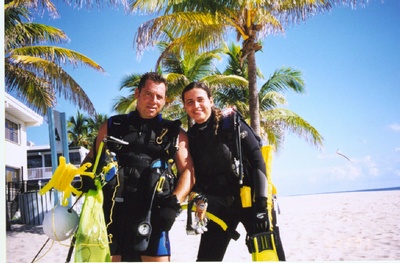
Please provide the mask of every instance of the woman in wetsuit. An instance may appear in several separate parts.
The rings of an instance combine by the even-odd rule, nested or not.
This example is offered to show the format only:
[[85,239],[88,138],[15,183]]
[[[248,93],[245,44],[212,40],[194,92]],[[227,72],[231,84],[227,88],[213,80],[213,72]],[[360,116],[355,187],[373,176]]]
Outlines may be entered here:
[[[245,172],[242,185],[240,184],[238,176],[232,167],[236,151],[234,146],[235,142],[233,128],[234,118],[232,113],[225,114],[214,106],[210,90],[203,82],[192,82],[182,91],[182,99],[185,111],[195,123],[187,132],[189,138],[190,152],[194,162],[196,183],[190,196],[197,202],[197,213],[201,220],[205,213],[205,209],[225,222],[229,228],[225,232],[219,225],[212,221],[207,224],[208,230],[202,234],[197,257],[197,261],[222,261],[230,240],[235,237],[235,231],[239,221],[243,224],[249,237],[257,233],[266,232],[268,228],[268,215],[266,207],[267,186],[266,167],[260,149],[260,144],[252,130],[244,121],[240,120],[241,138],[241,147]],[[242,200],[240,192],[243,191],[244,196]]]

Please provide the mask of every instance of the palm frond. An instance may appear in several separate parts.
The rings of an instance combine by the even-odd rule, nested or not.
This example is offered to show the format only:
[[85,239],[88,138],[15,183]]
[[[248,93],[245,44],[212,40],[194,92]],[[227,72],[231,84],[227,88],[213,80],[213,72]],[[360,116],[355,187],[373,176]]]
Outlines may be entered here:
[[121,114],[128,113],[134,110],[136,106],[136,99],[133,94],[130,95],[126,97],[122,96],[120,96],[115,99],[116,103],[114,104],[113,109],[114,110]]
[[303,79],[301,71],[288,67],[283,67],[276,70],[266,83],[261,86],[260,92],[263,93],[270,91],[276,91],[281,92],[285,91],[289,89],[297,93],[305,93],[305,87],[304,89],[305,83]]
[[26,7],[34,10],[38,13],[41,14],[45,12],[43,11],[48,11],[50,16],[54,18],[60,17],[59,16],[59,14],[54,4],[49,0],[13,0],[15,1],[6,0],[5,3],[5,8]]
[[211,89],[217,90],[220,89],[246,89],[248,85],[248,80],[240,76],[234,75],[229,75],[213,74],[215,75],[210,75],[203,78],[201,80],[209,85]]
[[287,103],[286,98],[281,94],[275,91],[268,91],[270,92],[265,92],[259,93],[259,100],[260,112],[266,111],[271,109],[276,108],[279,106],[284,105]]
[[27,63],[34,62],[38,58],[49,61],[58,65],[62,65],[69,64],[75,67],[82,65],[87,66],[96,70],[102,73],[105,72],[103,68],[95,62],[86,56],[78,52],[69,49],[53,46],[28,46],[26,47],[16,48],[10,51],[10,59],[15,61],[16,63],[23,62]]
[[124,76],[121,82],[120,87],[119,89],[121,90],[125,88],[129,88],[131,92],[135,92],[134,91],[137,87],[139,84],[141,76],[140,74],[128,74]]
[[170,49],[177,48],[190,54],[197,53],[201,53],[206,50],[218,48],[225,31],[215,19],[214,15],[191,12],[187,12],[183,13],[178,13],[170,14],[155,18],[142,24],[139,28],[135,36],[136,49],[140,55],[148,46],[152,46],[156,42],[163,42],[170,41],[172,36],[172,41],[169,45]]
[[29,105],[33,110],[42,114],[45,114],[48,108],[55,106],[56,98],[55,93],[51,90],[50,84],[46,79],[39,77],[35,74],[31,72],[15,66],[16,65],[11,64],[6,61],[5,66],[5,86],[7,92],[15,94],[18,99],[25,104]]
[[5,31],[5,36],[7,39],[7,44],[6,51],[14,48],[22,47],[30,45],[35,45],[47,42],[54,43],[67,43],[69,40],[68,36],[61,30],[53,27],[41,24],[27,23],[22,23],[24,24],[19,24]]
[[[85,92],[75,80],[59,66],[47,60],[35,57],[25,56],[11,56],[8,60],[9,65],[14,65],[16,66],[7,68],[10,70],[18,68],[21,76],[23,71],[27,76],[31,74],[37,77],[35,78],[46,80],[48,84],[47,88],[43,91],[53,91],[50,93],[55,93],[62,96],[66,99],[71,101],[75,104],[77,104],[79,108],[88,111],[89,114],[95,114],[95,110],[93,105]],[[17,76],[17,75],[10,72],[6,74],[6,82],[11,85],[6,88],[10,89],[21,88],[15,84],[21,84],[22,80],[7,79]]]
[[169,1],[157,0],[135,0],[130,2],[129,7],[130,12],[135,13],[133,12],[138,12],[146,14],[151,14],[155,12],[159,12],[167,7],[169,3]]
[[297,114],[289,110],[281,108],[276,108],[263,113],[262,116],[262,123],[265,123],[265,125],[272,124],[279,126],[282,129],[297,135],[301,138],[307,140],[305,141],[309,143],[317,147],[317,148],[322,147],[323,143],[323,138],[315,128]]

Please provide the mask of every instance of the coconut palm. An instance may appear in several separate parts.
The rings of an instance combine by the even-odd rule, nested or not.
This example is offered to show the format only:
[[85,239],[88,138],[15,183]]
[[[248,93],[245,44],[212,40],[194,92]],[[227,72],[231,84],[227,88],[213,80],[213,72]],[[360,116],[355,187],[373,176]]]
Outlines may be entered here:
[[70,116],[67,123],[68,131],[69,146],[82,146],[88,149],[91,148],[101,125],[104,122],[109,118],[106,114],[97,114],[92,117],[85,116],[80,112],[78,110],[76,116]]
[[87,122],[88,125],[87,140],[89,144],[89,149],[91,148],[96,137],[100,128],[101,124],[105,122],[108,118],[107,114],[99,114],[99,113],[92,117],[88,117]]
[[[124,0],[97,1],[87,0],[73,0],[75,1],[68,0],[64,0],[64,2],[77,8],[81,8],[83,7],[87,9],[97,8],[100,9],[104,6],[110,7],[117,8],[121,6],[127,10],[128,10],[128,2]],[[59,17],[59,14],[53,2],[49,0],[14,0],[15,4],[26,6],[33,9],[38,13],[44,13],[46,10],[50,16],[54,18]],[[11,1],[7,0],[4,3],[8,3]]]
[[94,114],[95,110],[93,105],[85,92],[82,88],[61,66],[68,64],[74,67],[81,65],[90,67],[100,72],[104,72],[102,67],[89,58],[75,51],[55,46],[41,45],[43,43],[65,43],[68,39],[67,35],[61,30],[47,25],[27,22],[31,18],[31,14],[27,7],[14,2],[8,2],[4,5],[5,15],[4,47],[5,49],[5,83],[7,92],[14,95],[22,101],[26,103],[39,113],[45,114],[48,108],[54,106],[57,101],[57,95],[62,96],[90,114]]
[[97,133],[100,128],[101,124],[108,120],[108,115],[106,114],[96,114],[96,115],[90,118],[88,118],[88,124],[90,133],[94,133],[97,134]]
[[[290,132],[297,135],[302,139],[314,146],[318,148],[323,147],[323,137],[319,134],[318,130],[296,113],[288,109],[281,107],[288,103],[282,92],[293,91],[301,94],[305,92],[303,79],[300,71],[290,68],[281,68],[276,70],[262,87],[259,93],[259,100],[261,121],[260,126],[260,135],[269,145],[273,145],[276,151],[282,148],[286,133]],[[219,107],[225,107],[231,105],[235,105],[248,121],[250,115],[247,102],[248,90],[220,89],[214,95],[214,100]]]
[[279,107],[288,103],[283,95],[284,92],[291,91],[301,94],[305,93],[304,82],[301,71],[296,70],[289,67],[282,67],[284,68],[277,69],[267,81],[262,86],[259,93],[260,110],[261,120],[261,129],[265,139],[266,137],[269,143],[276,146],[276,148],[283,144],[285,132],[289,131],[296,134],[300,137],[313,145],[318,147],[322,146],[323,138],[314,127],[294,112],[284,108]]
[[258,135],[260,131],[259,106],[256,70],[257,66],[255,53],[263,48],[259,41],[268,35],[276,33],[283,33],[286,27],[304,21],[309,17],[329,10],[336,4],[350,4],[354,5],[365,0],[304,0],[300,1],[286,0],[251,0],[239,1],[235,0],[211,1],[186,0],[180,1],[164,1],[136,0],[131,5],[131,9],[146,12],[155,12],[164,11],[163,15],[146,22],[140,26],[135,37],[138,52],[143,52],[147,47],[152,45],[157,41],[164,41],[170,37],[164,32],[172,33],[174,40],[168,48],[173,49],[179,48],[190,53],[213,49],[219,46],[224,39],[231,36],[230,32],[235,33],[238,40],[242,40],[241,61],[247,59],[248,69],[249,93],[248,101],[250,109],[251,125]]
[[89,136],[89,118],[87,117],[82,113],[78,110],[76,116],[77,117],[71,116],[70,116],[67,122],[67,129],[69,144],[69,146],[82,146],[86,148],[89,148],[90,143]]
[[48,0],[13,0],[15,1],[9,0],[5,0],[5,4],[10,4],[18,6],[23,6],[31,9],[40,14],[42,14],[46,11],[48,12],[51,17],[55,18],[59,17],[59,15],[58,11],[55,6],[54,3]]
[[[305,91],[305,84],[300,71],[290,68],[284,67],[276,70],[261,88],[259,94],[260,115],[261,117],[260,134],[263,139],[278,150],[282,147],[285,137],[285,133],[289,131],[297,135],[311,144],[318,147],[322,147],[323,138],[314,127],[295,113],[287,109],[279,107],[286,104],[286,100],[282,93],[289,91],[293,91],[302,95]],[[244,116],[248,120],[250,119],[249,108],[247,101],[249,89],[239,89],[223,88],[218,90],[213,94],[215,103],[221,108],[234,105]],[[247,78],[247,68],[246,63],[239,63],[240,55],[239,50],[241,48],[233,43],[225,47],[225,53],[229,56],[228,63],[224,72],[229,74],[235,72],[241,75],[242,77]],[[259,77],[263,78],[262,72],[257,71]]]
[[[181,53],[176,53],[171,50],[164,52],[169,43],[161,42],[158,46],[162,55],[156,66],[168,81],[168,90],[166,106],[163,111],[163,115],[171,119],[182,119],[187,117],[180,102],[180,96],[184,87],[193,81],[202,81],[207,83],[212,89],[218,89],[223,87],[238,88],[242,89],[247,86],[247,80],[242,77],[234,75],[225,75],[220,73],[214,65],[214,61],[221,59],[221,49],[216,49],[200,54],[196,54],[191,56],[187,56]],[[125,97],[122,96],[118,98],[114,108],[117,112],[124,113],[130,112],[135,106],[134,91],[139,82],[141,75],[132,74],[126,76],[123,80],[120,89],[126,88],[130,89],[129,95]]]
[[116,101],[113,107],[113,109],[119,113],[123,114],[124,113],[128,113],[134,110],[136,106],[136,100],[134,95],[135,91],[135,90],[139,84],[141,76],[141,74],[129,74],[124,77],[123,78],[120,86],[120,90],[126,89],[130,89],[127,96],[119,96],[114,100]]

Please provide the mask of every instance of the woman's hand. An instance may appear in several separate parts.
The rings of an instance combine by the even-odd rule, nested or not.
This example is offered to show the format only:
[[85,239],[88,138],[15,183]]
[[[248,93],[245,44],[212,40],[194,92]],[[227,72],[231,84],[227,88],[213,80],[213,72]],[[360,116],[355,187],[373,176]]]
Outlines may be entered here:
[[194,221],[193,221],[191,226],[195,232],[197,234],[201,234],[207,231],[208,229],[207,230],[208,219],[206,215],[208,205],[207,200],[203,195],[193,192],[192,191],[189,198],[189,202],[193,202],[194,207],[195,211],[194,212],[195,216]]

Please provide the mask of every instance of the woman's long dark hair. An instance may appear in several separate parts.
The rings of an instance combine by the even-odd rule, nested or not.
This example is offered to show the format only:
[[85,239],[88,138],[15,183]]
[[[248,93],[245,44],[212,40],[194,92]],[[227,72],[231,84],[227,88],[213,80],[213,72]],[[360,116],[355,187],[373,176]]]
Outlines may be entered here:
[[[184,97],[184,95],[186,92],[196,88],[204,90],[206,93],[208,98],[211,99],[212,95],[211,89],[204,83],[202,82],[196,81],[198,82],[192,82],[185,87],[182,92],[181,97],[182,101],[185,102]],[[217,131],[219,126],[219,121],[221,120],[222,116],[222,111],[218,108],[214,106],[211,109],[214,115],[214,125],[215,135],[217,135]]]

